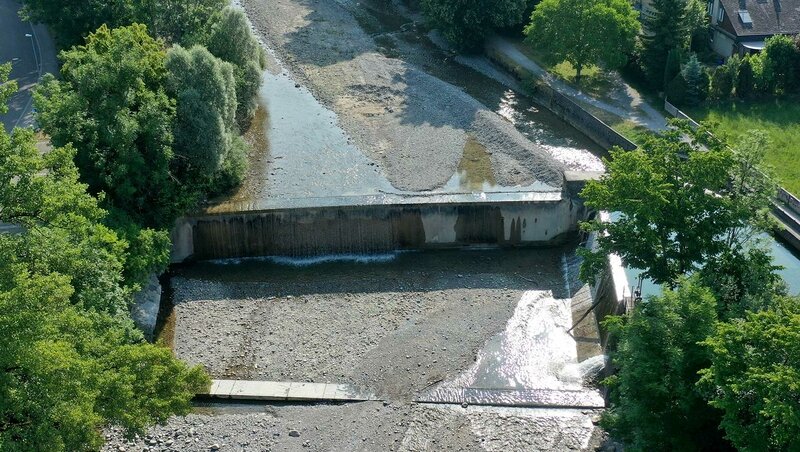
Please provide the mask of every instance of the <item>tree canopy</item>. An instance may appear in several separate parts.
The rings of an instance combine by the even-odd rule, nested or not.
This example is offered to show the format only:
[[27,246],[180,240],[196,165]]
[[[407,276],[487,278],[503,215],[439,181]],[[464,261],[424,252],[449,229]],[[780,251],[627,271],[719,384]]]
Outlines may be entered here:
[[202,46],[195,46],[188,50],[178,46],[170,49],[167,54],[166,66],[168,70],[167,87],[169,92],[177,101],[177,112],[174,133],[175,137],[174,150],[180,166],[189,172],[196,171],[208,176],[217,171],[225,158],[231,146],[235,132],[236,94],[233,66],[215,57]]
[[172,222],[177,207],[173,201],[178,189],[170,171],[175,113],[174,102],[167,96],[164,86],[168,73],[165,65],[166,53],[162,43],[150,37],[145,26],[137,24],[112,30],[103,25],[89,36],[85,45],[61,53],[63,82],[48,77],[35,94],[39,122],[55,146],[64,146],[70,143],[77,149],[76,161],[83,181],[87,183],[92,193],[105,192],[108,204],[125,211],[143,224],[160,226]]
[[[680,130],[672,130],[644,138],[640,147],[632,151],[612,150],[610,159],[605,159],[607,174],[597,181],[590,181],[581,193],[586,205],[599,211],[617,212],[620,217],[612,222],[603,222],[599,219],[583,224],[586,230],[598,232],[598,250],[587,254],[581,273],[586,281],[603,269],[606,254],[613,253],[620,255],[625,265],[644,270],[643,275],[658,283],[672,284],[679,277],[699,268],[700,264],[728,250],[740,250],[752,235],[751,230],[765,227],[769,197],[774,193],[774,184],[761,182],[762,176],[754,162],[746,165],[722,141],[711,138],[703,129],[694,131],[684,125]],[[694,138],[690,143],[681,137],[685,133]]]
[[476,50],[481,46],[485,38],[497,29],[514,25],[521,23],[528,4],[525,0],[421,0],[421,7],[426,16],[450,43],[460,50]]
[[729,440],[740,450],[777,451],[790,451],[800,449],[800,345],[800,300],[793,298],[785,298],[773,305],[770,309],[749,313],[743,318],[727,323],[720,323],[716,332],[703,342],[711,353],[711,366],[702,372],[701,387],[705,387],[710,396],[710,404],[724,412],[721,424]]
[[669,52],[674,49],[688,49],[692,24],[687,18],[690,0],[651,0],[652,15],[643,19],[645,31],[642,36],[644,69],[654,87],[659,88],[659,84],[663,80]]
[[128,315],[133,287],[124,284],[123,269],[126,263],[128,244],[102,223],[106,214],[78,179],[78,171],[73,163],[74,149],[57,147],[42,156],[36,147],[34,133],[29,129],[15,129],[11,136],[0,130],[0,221],[21,226],[20,232],[0,235],[0,334],[4,339],[0,357],[0,450],[68,451],[97,449],[102,442],[100,428],[108,424],[121,426],[131,432],[140,432],[147,426],[173,415],[187,413],[191,397],[208,385],[208,378],[200,368],[191,368],[176,360],[168,349],[145,342]]
[[264,51],[250,30],[249,21],[242,10],[231,7],[227,7],[221,11],[221,15],[202,42],[214,56],[234,65],[234,75],[236,82],[236,94],[237,104],[236,117],[239,122],[243,124],[250,120],[255,113],[257,106],[257,97],[263,71],[266,65],[266,61]]
[[47,24],[56,36],[63,48],[67,48],[80,43],[83,39],[103,25],[113,28],[138,23],[145,24],[157,36],[169,42],[181,43],[192,40],[195,34],[211,20],[228,2],[221,0],[89,0],[78,2],[59,0],[24,0],[23,14],[32,21]]
[[535,8],[525,32],[529,44],[544,51],[549,58],[555,62],[567,61],[576,68],[576,80],[580,81],[581,70],[590,65],[602,64],[609,68],[617,68],[625,64],[629,53],[633,51],[636,39],[640,28],[637,13],[627,0],[542,0]]
[[721,413],[708,406],[700,390],[695,386],[699,371],[710,364],[711,352],[699,344],[713,333],[716,319],[716,302],[710,291],[693,280],[683,280],[675,291],[668,291],[640,303],[630,315],[625,317],[610,317],[606,324],[610,332],[619,337],[618,347],[612,355],[615,364],[619,366],[619,372],[607,382],[611,386],[613,407],[603,418],[603,424],[615,437],[625,440],[626,450],[643,451],[665,451],[720,450],[719,445],[724,444],[717,429]]

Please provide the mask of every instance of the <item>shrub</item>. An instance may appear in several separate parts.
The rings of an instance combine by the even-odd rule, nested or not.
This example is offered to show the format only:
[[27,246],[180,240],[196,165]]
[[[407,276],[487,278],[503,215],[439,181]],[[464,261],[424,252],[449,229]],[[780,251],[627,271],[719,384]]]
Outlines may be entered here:
[[749,56],[745,56],[740,62],[737,73],[735,91],[736,89],[736,96],[742,99],[746,99],[752,97],[755,91],[755,76],[751,60]]

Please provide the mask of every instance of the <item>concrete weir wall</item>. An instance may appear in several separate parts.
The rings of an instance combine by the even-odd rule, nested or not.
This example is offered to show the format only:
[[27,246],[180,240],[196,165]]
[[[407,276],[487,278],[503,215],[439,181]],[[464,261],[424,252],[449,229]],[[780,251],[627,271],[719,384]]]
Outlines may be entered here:
[[180,219],[173,232],[173,263],[186,261],[275,255],[286,256],[309,256],[327,254],[358,254],[413,249],[456,247],[480,244],[507,246],[532,246],[556,243],[567,233],[575,231],[584,211],[582,204],[555,193],[534,200],[492,199],[463,201],[360,204],[278,208],[222,213],[209,213]]

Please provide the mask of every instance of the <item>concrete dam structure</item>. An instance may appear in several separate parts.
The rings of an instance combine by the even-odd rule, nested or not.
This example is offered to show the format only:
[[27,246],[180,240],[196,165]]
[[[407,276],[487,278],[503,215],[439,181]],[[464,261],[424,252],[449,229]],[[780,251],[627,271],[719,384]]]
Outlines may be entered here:
[[577,230],[577,223],[585,217],[584,206],[575,194],[587,176],[595,177],[594,173],[569,174],[565,191],[521,192],[462,194],[356,196],[292,201],[292,205],[246,205],[239,208],[209,209],[200,214],[181,219],[173,231],[173,264],[187,261],[267,256],[290,256],[301,257],[331,254],[366,254],[404,250],[465,247],[478,245],[507,247],[518,246],[543,246],[559,244]]

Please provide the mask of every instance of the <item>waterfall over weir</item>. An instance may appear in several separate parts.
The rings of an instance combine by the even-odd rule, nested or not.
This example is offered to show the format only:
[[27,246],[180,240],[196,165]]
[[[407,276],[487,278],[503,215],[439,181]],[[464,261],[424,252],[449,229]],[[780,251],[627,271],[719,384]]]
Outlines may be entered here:
[[284,256],[303,257],[336,254],[363,254],[382,253],[400,250],[457,247],[476,245],[515,246],[537,246],[557,244],[569,233],[577,230],[577,222],[585,216],[582,203],[556,192],[527,192],[523,193],[490,193],[426,196],[352,197],[312,201],[317,205],[290,204],[275,206],[245,205],[240,210],[229,208],[222,212],[211,209],[202,214],[181,219],[173,231],[173,263],[186,261],[264,256]]

